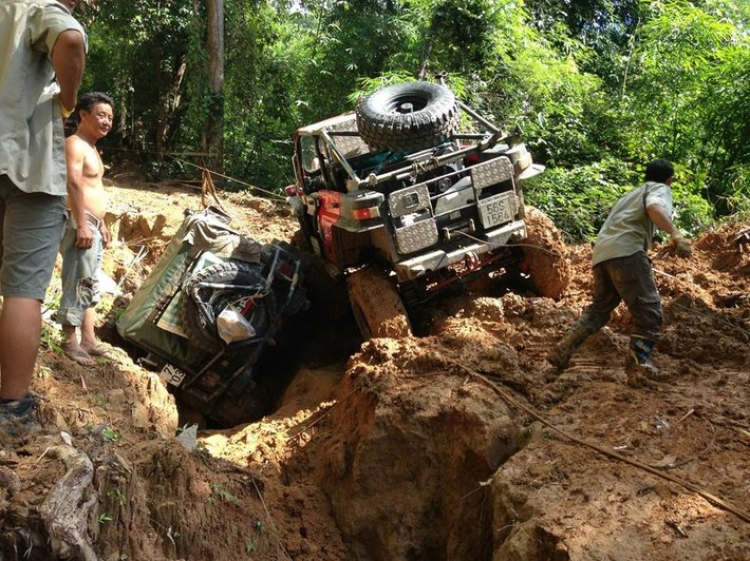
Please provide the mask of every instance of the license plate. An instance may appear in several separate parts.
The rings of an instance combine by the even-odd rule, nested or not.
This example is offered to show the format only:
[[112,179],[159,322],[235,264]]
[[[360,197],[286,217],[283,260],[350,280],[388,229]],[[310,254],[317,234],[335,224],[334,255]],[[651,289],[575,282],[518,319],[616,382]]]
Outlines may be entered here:
[[162,369],[161,374],[167,383],[174,386],[179,387],[182,382],[186,376],[186,373],[177,368],[170,364],[168,364]]
[[503,224],[512,220],[513,214],[512,201],[513,193],[503,193],[479,202],[479,208],[481,220],[485,228],[488,228]]

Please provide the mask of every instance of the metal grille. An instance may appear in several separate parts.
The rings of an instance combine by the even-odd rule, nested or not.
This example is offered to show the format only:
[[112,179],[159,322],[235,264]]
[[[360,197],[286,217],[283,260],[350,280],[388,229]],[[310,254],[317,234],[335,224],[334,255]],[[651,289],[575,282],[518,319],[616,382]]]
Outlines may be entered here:
[[513,168],[509,159],[504,156],[500,157],[472,167],[471,172],[472,182],[474,189],[478,192],[487,187],[510,180],[513,176]]
[[[370,152],[369,148],[360,136],[345,136],[331,135],[336,146],[347,159],[358,155],[366,154]],[[328,127],[328,132],[357,132],[356,120],[352,119],[353,120],[344,122]]]
[[399,253],[404,254],[411,253],[436,244],[438,240],[438,231],[435,221],[430,218],[396,230],[396,239]]
[[429,190],[426,185],[418,185],[413,187],[409,187],[393,192],[389,197],[389,206],[392,216],[399,217],[430,209],[430,199]]
[[418,185],[405,188],[390,194],[389,199],[389,206],[390,212],[395,221],[394,227],[397,247],[399,253],[406,254],[414,252],[436,244],[438,240],[438,232],[436,223],[432,215],[428,185]]

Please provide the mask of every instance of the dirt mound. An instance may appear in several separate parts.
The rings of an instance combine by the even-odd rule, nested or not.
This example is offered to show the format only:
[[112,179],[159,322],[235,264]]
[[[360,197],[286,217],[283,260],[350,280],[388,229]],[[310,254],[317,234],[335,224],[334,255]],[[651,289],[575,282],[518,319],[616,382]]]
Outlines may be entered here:
[[526,210],[525,218],[527,233],[527,237],[523,244],[524,262],[536,293],[557,300],[561,297],[569,283],[570,277],[570,269],[566,255],[567,251],[561,233],[555,226],[551,219],[537,209],[530,207]]
[[[560,240],[543,239],[539,246],[558,247],[569,281],[558,302],[532,293],[510,291],[501,277],[474,284],[464,294],[434,302],[430,337],[373,338],[352,354],[353,319],[338,309],[332,325],[312,324],[296,334],[307,358],[276,412],[261,421],[229,430],[194,433],[189,427],[178,427],[178,409],[161,379],[115,347],[115,359],[85,370],[61,354],[54,329],[48,326],[34,388],[43,398],[44,435],[29,445],[0,453],[0,559],[98,558],[103,559],[578,559],[750,559],[746,461],[750,443],[749,248],[746,224],[733,224],[698,238],[692,260],[675,258],[664,247],[654,250],[654,263],[665,310],[665,327],[654,358],[669,380],[653,387],[627,388],[624,367],[630,324],[628,313],[618,308],[609,326],[588,340],[573,358],[570,368],[557,377],[543,361],[546,352],[587,303],[591,284],[589,246],[562,247]],[[171,185],[142,184],[109,186],[114,201],[107,219],[119,238],[103,266],[114,282],[100,310],[102,336],[123,345],[109,329],[123,303],[152,269],[187,209],[200,210],[199,192]],[[240,194],[223,197],[242,233],[263,241],[291,239],[296,228],[286,206]]]

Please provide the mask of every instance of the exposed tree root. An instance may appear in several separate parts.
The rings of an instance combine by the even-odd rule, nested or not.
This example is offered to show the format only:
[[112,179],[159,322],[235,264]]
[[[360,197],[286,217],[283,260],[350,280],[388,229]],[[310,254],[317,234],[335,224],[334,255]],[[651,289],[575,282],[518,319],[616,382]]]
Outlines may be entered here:
[[95,561],[99,559],[92,545],[88,532],[88,522],[90,513],[97,500],[97,495],[92,486],[94,471],[93,464],[87,455],[68,445],[58,445],[49,449],[46,455],[63,460],[68,471],[54,486],[40,507],[39,511],[45,526],[50,535],[52,550],[58,557],[67,558],[76,556],[87,561]]

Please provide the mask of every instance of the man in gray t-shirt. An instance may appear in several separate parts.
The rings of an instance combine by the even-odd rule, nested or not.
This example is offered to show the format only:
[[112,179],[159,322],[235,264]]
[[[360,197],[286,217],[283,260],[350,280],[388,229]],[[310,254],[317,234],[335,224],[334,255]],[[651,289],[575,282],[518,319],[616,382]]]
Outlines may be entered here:
[[658,371],[649,357],[660,336],[662,321],[662,308],[650,261],[646,253],[651,246],[655,226],[668,233],[679,257],[689,257],[692,252],[691,245],[675,227],[672,221],[672,194],[670,189],[675,171],[669,161],[660,159],[648,164],[643,185],[621,197],[616,203],[598,234],[592,257],[594,284],[592,302],[547,357],[548,362],[560,370],[568,366],[571,356],[587,337],[601,329],[609,321],[612,311],[624,300],[633,318],[635,326],[631,335],[628,362],[629,383],[637,386],[640,373],[651,379],[658,378]]

